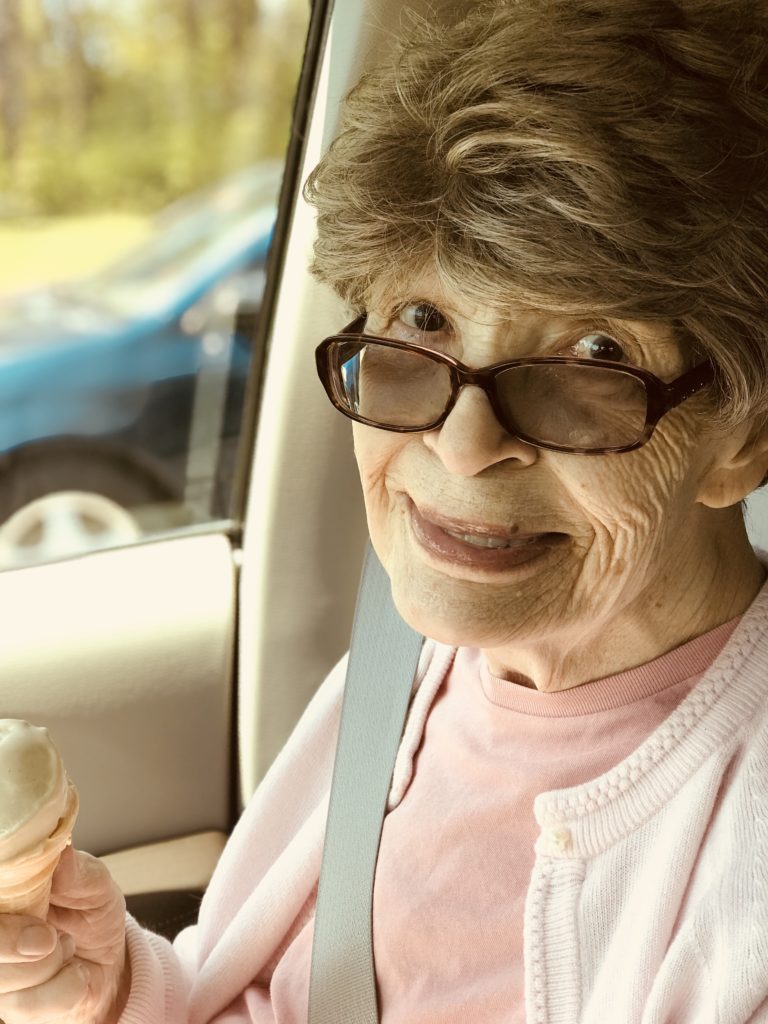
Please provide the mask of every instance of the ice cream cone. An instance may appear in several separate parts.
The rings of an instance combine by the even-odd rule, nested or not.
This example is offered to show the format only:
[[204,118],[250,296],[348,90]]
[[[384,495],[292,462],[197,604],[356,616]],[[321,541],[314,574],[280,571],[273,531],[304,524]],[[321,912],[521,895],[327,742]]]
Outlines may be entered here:
[[17,914],[27,914],[45,919],[48,912],[53,874],[63,851],[70,842],[79,807],[79,799],[77,791],[73,784],[69,782],[65,811],[54,831],[34,847],[24,850],[14,858],[0,865],[0,913]]

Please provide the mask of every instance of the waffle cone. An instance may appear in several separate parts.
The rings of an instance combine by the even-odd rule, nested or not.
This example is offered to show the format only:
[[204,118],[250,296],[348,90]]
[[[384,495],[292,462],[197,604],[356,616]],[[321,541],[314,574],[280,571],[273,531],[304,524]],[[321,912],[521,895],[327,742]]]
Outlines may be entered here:
[[53,833],[34,847],[11,860],[0,864],[0,913],[19,914],[29,914],[43,919],[47,919],[53,873],[63,851],[70,842],[79,807],[79,800],[76,788],[70,782],[65,811]]

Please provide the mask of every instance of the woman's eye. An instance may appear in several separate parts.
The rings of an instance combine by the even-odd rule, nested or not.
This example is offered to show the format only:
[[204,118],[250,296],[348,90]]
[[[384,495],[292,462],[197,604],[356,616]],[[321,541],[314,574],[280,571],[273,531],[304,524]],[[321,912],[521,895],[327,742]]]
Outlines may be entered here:
[[570,350],[574,356],[602,360],[621,362],[627,359],[626,352],[620,343],[610,336],[599,333],[594,333],[583,336],[572,346]]
[[448,323],[441,312],[430,304],[425,302],[421,302],[404,307],[399,314],[399,318],[404,324],[421,332],[435,332],[444,329]]

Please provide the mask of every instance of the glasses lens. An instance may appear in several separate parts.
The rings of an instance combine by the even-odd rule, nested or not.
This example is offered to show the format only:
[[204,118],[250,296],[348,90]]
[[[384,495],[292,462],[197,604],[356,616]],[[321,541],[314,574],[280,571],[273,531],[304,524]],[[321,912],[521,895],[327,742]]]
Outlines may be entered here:
[[548,443],[579,448],[597,448],[630,445],[642,436],[646,420],[647,400],[645,388],[641,380],[622,371],[586,365],[571,364],[544,364],[514,367],[502,372],[496,379],[498,398],[509,423],[533,439]]
[[[631,445],[642,437],[646,421],[647,397],[643,381],[619,369],[607,369],[589,364],[542,364],[513,367],[496,376],[497,407],[506,427],[545,444],[584,449],[610,448]],[[353,415],[385,427],[425,428],[439,419],[451,400],[452,386],[450,367],[420,353],[375,342],[337,340],[328,351],[334,395],[341,406]]]
[[336,399],[353,414],[384,426],[420,428],[433,423],[443,412],[451,396],[451,380],[449,367],[419,353],[362,341],[358,342],[340,342],[331,347],[332,378]]

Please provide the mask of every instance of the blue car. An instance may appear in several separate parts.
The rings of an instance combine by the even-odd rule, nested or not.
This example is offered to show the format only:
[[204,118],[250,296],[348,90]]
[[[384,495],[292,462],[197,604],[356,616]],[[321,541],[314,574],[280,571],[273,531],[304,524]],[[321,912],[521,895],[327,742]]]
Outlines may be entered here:
[[282,165],[267,164],[240,172],[199,193],[176,202],[155,219],[150,238],[105,271],[74,283],[37,289],[0,305],[0,523],[33,500],[52,491],[84,491],[100,494],[127,509],[165,502],[174,503],[191,522],[227,516],[227,488],[221,480],[234,456],[242,413],[244,388],[252,355],[250,341],[262,296]]

